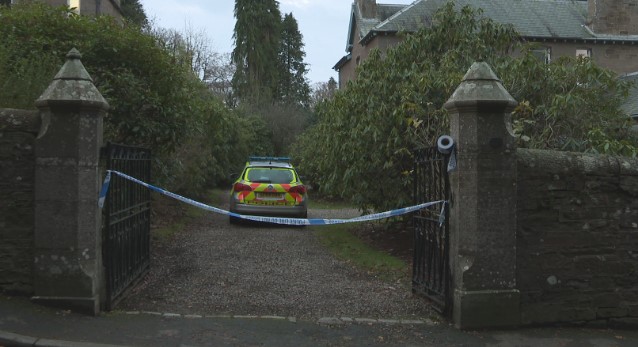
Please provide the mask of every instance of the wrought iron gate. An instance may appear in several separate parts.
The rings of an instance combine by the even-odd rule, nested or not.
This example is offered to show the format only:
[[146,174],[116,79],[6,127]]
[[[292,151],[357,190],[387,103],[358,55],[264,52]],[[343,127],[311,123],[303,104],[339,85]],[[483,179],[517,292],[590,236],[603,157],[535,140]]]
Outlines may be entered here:
[[[134,282],[148,271],[150,262],[150,192],[147,188],[116,175],[112,175],[110,186],[106,199],[104,213],[104,223],[102,240],[103,244],[103,260],[106,272],[106,310],[111,310],[119,300],[126,289],[130,287]],[[108,144],[105,150],[107,162],[107,169],[121,172],[146,182],[150,181],[151,154],[149,149],[112,144]]]
[[[421,210],[413,216],[414,234],[414,244],[412,292],[430,298],[435,309],[446,316],[449,312],[450,306],[449,283],[450,279],[449,258],[448,205],[443,206],[437,205]],[[447,171],[449,156],[440,153],[436,147],[419,149],[415,151],[414,174],[414,194],[415,204],[441,200],[448,200],[449,192],[449,183]]]

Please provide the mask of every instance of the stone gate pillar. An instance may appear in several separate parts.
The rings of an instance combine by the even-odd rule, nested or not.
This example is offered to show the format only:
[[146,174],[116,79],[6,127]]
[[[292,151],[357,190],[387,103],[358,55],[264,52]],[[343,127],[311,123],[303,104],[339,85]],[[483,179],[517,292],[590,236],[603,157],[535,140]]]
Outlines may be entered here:
[[456,326],[462,329],[515,326],[520,323],[519,292],[516,288],[516,173],[515,140],[510,130],[510,113],[517,103],[504,88],[487,63],[479,62],[473,64],[452,96],[445,105],[450,117],[451,135],[456,142],[457,154],[457,169],[450,174],[451,191],[450,206],[450,261],[453,296],[453,319]]
[[42,116],[42,128],[35,145],[36,166],[35,193],[35,226],[34,301],[49,305],[62,307],[92,314],[99,313],[102,275],[100,228],[100,211],[97,204],[100,177],[98,177],[99,154],[103,135],[103,120],[108,104],[94,85],[91,78],[80,61],[81,54],[73,48],[67,55],[67,61],[44,92],[36,102]]

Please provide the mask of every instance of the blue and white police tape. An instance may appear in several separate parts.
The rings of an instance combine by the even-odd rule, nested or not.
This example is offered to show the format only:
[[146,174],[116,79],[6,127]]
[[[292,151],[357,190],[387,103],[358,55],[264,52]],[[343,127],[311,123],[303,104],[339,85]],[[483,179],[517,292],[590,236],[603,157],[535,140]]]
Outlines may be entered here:
[[195,201],[157,187],[120,172],[112,170],[108,170],[99,196],[98,205],[102,208],[106,197],[111,179],[111,174],[115,174],[123,178],[141,185],[161,194],[208,211],[233,217],[252,221],[273,223],[277,224],[302,226],[303,225],[327,225],[349,223],[370,221],[393,217],[417,211],[438,204],[443,204],[442,211],[447,201],[443,200],[425,203],[409,207],[378,213],[347,219],[314,219],[292,218],[267,217],[263,216],[243,215],[221,209]]
[[100,192],[98,202],[98,206],[101,208],[99,209],[103,208],[110,183],[111,179],[111,172],[110,169],[107,173],[101,189]]

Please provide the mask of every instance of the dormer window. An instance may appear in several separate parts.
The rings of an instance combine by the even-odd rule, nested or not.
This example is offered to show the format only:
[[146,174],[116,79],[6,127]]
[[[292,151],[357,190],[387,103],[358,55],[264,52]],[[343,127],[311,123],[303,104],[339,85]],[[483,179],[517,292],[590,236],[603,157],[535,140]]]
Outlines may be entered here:
[[549,64],[551,61],[551,48],[547,47],[543,47],[535,49],[530,52],[541,61],[542,61],[546,64]]
[[591,49],[577,49],[576,52],[576,57],[590,58],[591,56]]
[[77,13],[75,14],[80,14],[80,0],[68,0],[68,4],[69,8],[71,8],[73,12]]

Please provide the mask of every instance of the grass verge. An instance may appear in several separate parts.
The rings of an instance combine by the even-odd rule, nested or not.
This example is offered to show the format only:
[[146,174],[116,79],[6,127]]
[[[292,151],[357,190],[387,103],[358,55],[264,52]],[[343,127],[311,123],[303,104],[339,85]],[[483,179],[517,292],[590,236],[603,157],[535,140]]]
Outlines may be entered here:
[[321,227],[318,231],[318,235],[320,242],[334,253],[338,258],[343,260],[376,276],[382,280],[396,282],[404,282],[409,276],[409,266],[402,260],[386,253],[375,249],[369,246],[356,236],[352,234],[349,229],[357,226],[335,225]]
[[356,208],[351,204],[346,202],[335,200],[327,199],[319,197],[311,196],[309,200],[309,208],[316,209],[345,209]]

